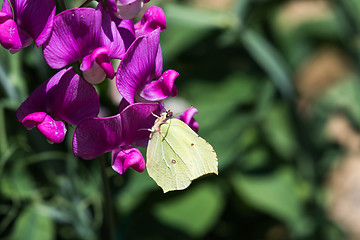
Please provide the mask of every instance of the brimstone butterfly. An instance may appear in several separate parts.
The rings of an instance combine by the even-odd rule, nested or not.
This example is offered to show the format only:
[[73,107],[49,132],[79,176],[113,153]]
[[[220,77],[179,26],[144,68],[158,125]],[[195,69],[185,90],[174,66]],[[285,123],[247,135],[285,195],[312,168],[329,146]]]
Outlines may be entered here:
[[146,166],[148,173],[163,190],[165,193],[174,190],[181,190],[187,188],[193,180],[203,175],[210,173],[218,174],[218,163],[217,156],[211,145],[196,133],[185,123],[178,119],[172,118],[172,112],[165,112],[155,122],[154,126],[152,127],[147,150],[147,161]]

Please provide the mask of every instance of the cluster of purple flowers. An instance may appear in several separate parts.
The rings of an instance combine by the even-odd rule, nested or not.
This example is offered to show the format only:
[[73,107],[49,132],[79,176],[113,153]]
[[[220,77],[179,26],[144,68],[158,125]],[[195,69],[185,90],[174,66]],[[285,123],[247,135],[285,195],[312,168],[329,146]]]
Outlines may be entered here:
[[[36,127],[50,142],[59,143],[64,140],[67,130],[67,124],[77,125],[73,136],[73,155],[86,159],[92,159],[106,152],[112,151],[112,168],[122,175],[130,166],[140,172],[144,170],[145,164],[142,154],[135,146],[146,146],[150,132],[146,130],[152,127],[156,118],[164,109],[162,101],[177,94],[174,82],[179,74],[173,70],[163,71],[162,51],[159,43],[161,31],[166,30],[166,21],[164,13],[161,8],[154,6],[148,8],[140,21],[134,24],[132,19],[148,0],[99,0],[96,8],[78,8],[65,10],[55,15],[56,0],[4,0],[0,16],[0,45],[14,53],[34,43],[38,46],[42,46],[44,58],[50,67],[61,70],[40,86],[22,103],[17,112],[17,118],[28,129]],[[93,85],[101,83],[107,78],[115,78],[117,88],[122,97],[117,115],[108,117],[98,117],[100,106],[99,96]],[[197,132],[198,124],[192,117],[197,111],[194,107],[181,114],[180,118]],[[121,59],[120,64],[115,72],[111,59]],[[74,70],[75,63],[79,63],[79,69]]]

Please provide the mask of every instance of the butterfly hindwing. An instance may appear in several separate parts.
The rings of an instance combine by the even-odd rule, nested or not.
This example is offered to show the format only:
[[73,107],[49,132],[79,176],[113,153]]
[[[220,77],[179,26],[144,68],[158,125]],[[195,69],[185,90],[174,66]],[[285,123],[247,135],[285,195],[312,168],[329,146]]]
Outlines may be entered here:
[[149,141],[147,153],[147,170],[149,174],[164,191],[179,190],[187,188],[193,180],[205,174],[212,173],[218,174],[218,164],[216,154],[211,145],[199,136],[188,126],[180,120],[171,118],[167,119],[162,117],[157,120],[153,128],[153,132]]

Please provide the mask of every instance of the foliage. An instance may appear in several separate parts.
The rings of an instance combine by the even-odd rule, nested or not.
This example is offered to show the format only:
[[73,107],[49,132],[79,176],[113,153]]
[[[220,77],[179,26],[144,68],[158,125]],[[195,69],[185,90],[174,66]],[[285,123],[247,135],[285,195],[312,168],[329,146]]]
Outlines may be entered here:
[[[170,1],[152,0],[148,4],[162,7],[167,17],[167,30],[162,33],[161,44],[164,55],[165,69],[174,69],[181,74],[175,82],[180,94],[165,105],[176,113],[176,106],[193,105],[200,111],[195,117],[200,125],[199,134],[213,146],[219,158],[219,176],[211,175],[195,180],[188,190],[164,194],[146,172],[128,171],[123,177],[110,169],[110,155],[105,155],[112,205],[112,212],[117,239],[341,239],[352,231],[331,218],[328,194],[331,190],[328,184],[329,175],[349,150],[340,142],[327,137],[327,122],[335,113],[345,116],[355,131],[360,127],[360,107],[357,94],[359,90],[360,47],[357,32],[360,26],[360,6],[356,0],[328,2],[324,1],[258,1],[244,0],[224,1],[222,5],[215,7],[218,1]],[[35,130],[27,131],[16,119],[16,109],[32,90],[55,73],[47,65],[41,54],[41,49],[30,47],[13,55],[1,48],[0,53],[0,219],[0,238],[8,239],[102,239],[109,234],[104,226],[110,221],[104,205],[104,187],[101,181],[100,159],[90,161],[74,158],[71,149],[71,132],[62,144],[50,144]],[[113,113],[117,110],[108,93],[111,84],[103,84],[98,89],[106,112]],[[68,6],[79,7],[82,1],[65,1]],[[321,51],[325,51],[325,67],[319,64]],[[331,62],[333,49],[336,49],[335,63]],[[308,7],[316,10],[300,12]]]

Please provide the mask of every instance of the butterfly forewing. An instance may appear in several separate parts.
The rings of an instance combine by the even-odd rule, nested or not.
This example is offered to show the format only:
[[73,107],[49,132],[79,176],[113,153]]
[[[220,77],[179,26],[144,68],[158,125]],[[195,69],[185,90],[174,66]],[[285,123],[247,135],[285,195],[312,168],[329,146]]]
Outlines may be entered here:
[[218,173],[218,164],[216,154],[211,145],[196,134],[193,130],[180,120],[176,119],[159,119],[153,128],[153,133],[149,141],[147,153],[147,170],[149,174],[164,191],[179,190],[187,188],[193,180],[205,174],[212,173]]

